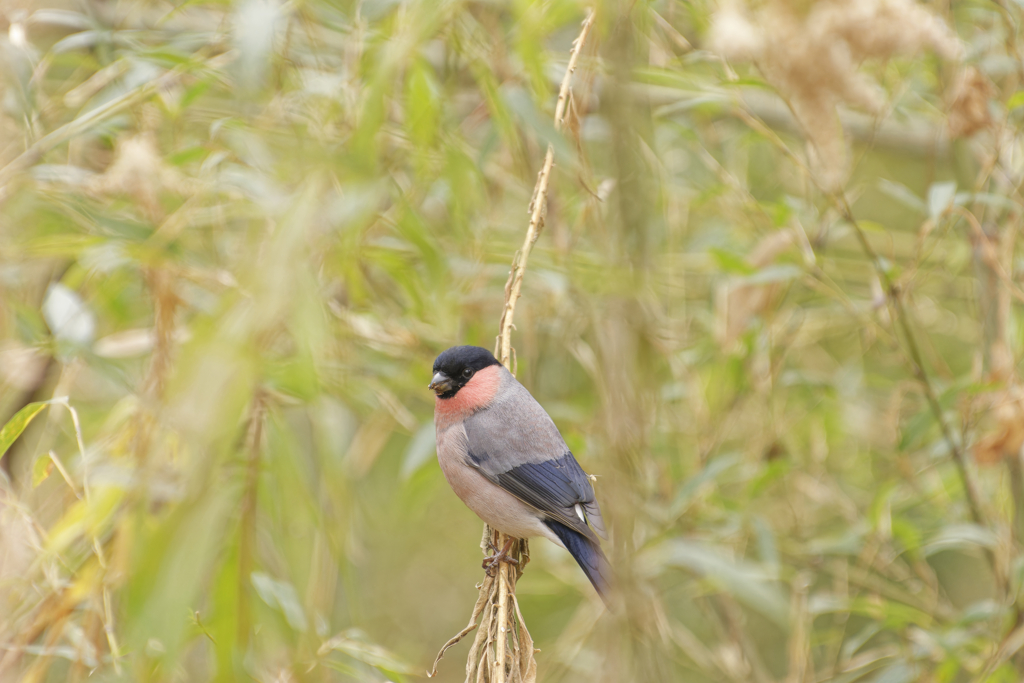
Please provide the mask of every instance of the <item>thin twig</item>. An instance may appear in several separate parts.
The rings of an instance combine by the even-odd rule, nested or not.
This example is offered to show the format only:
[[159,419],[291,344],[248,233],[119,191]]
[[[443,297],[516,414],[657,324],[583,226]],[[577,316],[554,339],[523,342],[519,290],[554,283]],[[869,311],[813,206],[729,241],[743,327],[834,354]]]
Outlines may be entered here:
[[1008,661],[1019,651],[1024,647],[1024,625],[1017,624],[1015,628],[1008,633],[986,662],[976,681],[980,682],[988,680],[990,675],[1003,664]]
[[63,396],[57,402],[65,406],[71,415],[74,428],[82,466],[83,488],[84,495],[87,502],[90,500],[90,490],[88,463],[84,446],[81,427],[77,411],[70,403],[67,396]]
[[[528,547],[525,540],[520,540],[512,546],[511,558],[520,560],[518,566],[502,562],[497,565],[496,577],[483,581],[469,624],[443,646],[429,675],[433,676],[444,652],[477,627],[476,620],[481,619],[478,631],[467,658],[466,681],[487,681],[491,683],[505,683],[509,681],[536,681],[536,668],[533,645],[515,598],[515,585],[528,558]],[[508,370],[515,375],[514,352],[510,341],[516,304],[521,294],[523,276],[530,253],[544,225],[548,188],[554,161],[554,146],[549,143],[542,168],[539,173],[528,210],[530,218],[522,248],[516,252],[505,288],[505,297],[494,354]],[[567,68],[560,87],[554,117],[555,131],[562,130],[569,102],[571,83],[579,58],[595,20],[595,11],[589,10],[583,22],[580,33],[572,45]],[[486,554],[488,544],[501,549],[509,538],[485,525],[482,546]],[[514,661],[508,663],[508,640],[511,636]]]
[[1016,284],[1000,262],[996,249],[992,246],[991,239],[987,236],[978,219],[972,212],[963,207],[953,205],[947,210],[964,218],[970,226],[973,234],[977,241],[985,264],[991,268],[1005,286],[1011,295],[1020,302],[1024,303],[1024,292]]
[[120,661],[121,655],[120,649],[115,630],[113,612],[111,606],[111,600],[109,588],[105,585],[102,590],[103,602],[103,625],[115,670],[116,674],[120,676],[122,672]]
[[488,574],[480,588],[480,593],[467,626],[444,644],[438,653],[431,669],[427,674],[428,678],[437,675],[437,667],[447,650],[459,642],[469,633],[477,627],[477,621],[485,606],[490,592],[490,588],[489,584],[493,583],[493,577]]
[[978,494],[970,477],[961,445],[955,438],[945,416],[931,380],[925,368],[920,348],[903,303],[898,284],[894,281],[868,240],[843,193],[830,193],[832,198],[843,218],[852,228],[863,250],[868,257],[885,286],[887,296],[895,311],[895,321],[899,326],[904,338],[907,355],[913,373],[920,383],[930,408],[939,426],[958,471],[973,521],[980,526],[985,526],[982,510]]
[[[508,564],[499,562],[497,569],[498,595],[497,608],[498,612],[497,627],[497,632],[495,640],[495,657],[494,666],[491,672],[491,680],[495,683],[506,683],[507,634],[514,628],[514,620],[509,618],[512,613],[509,608],[509,597],[510,593],[514,594],[514,589],[510,590],[511,586],[510,574],[515,577],[515,568]],[[502,541],[505,534],[498,533],[498,547],[504,547]]]
[[253,401],[247,440],[248,450],[246,466],[246,480],[242,503],[238,573],[237,639],[240,650],[244,652],[248,645],[252,629],[249,590],[254,562],[256,533],[256,519],[262,433],[265,410],[264,398],[261,390],[257,389]]
[[[549,143],[542,168],[538,176],[529,210],[530,219],[522,247],[514,256],[505,291],[505,300],[500,322],[495,355],[506,368],[513,372],[511,336],[516,303],[521,294],[522,282],[527,262],[533,247],[543,227],[546,213],[548,187],[554,162],[554,145]],[[526,632],[525,624],[516,625],[515,614],[519,611],[510,609],[510,603],[513,599],[518,570],[509,564],[499,563],[497,569],[498,580],[497,611],[497,637],[495,641],[495,659],[490,678],[495,683],[506,683],[507,638],[510,633]],[[570,98],[571,81],[579,58],[595,19],[595,12],[590,10],[583,22],[580,33],[572,45],[567,67],[559,92],[554,115],[555,131],[561,131]],[[524,672],[521,668],[525,659],[527,671],[537,671],[531,644],[529,653],[522,653],[513,664],[518,674],[515,678],[521,679]],[[508,537],[498,532],[495,545],[503,548]],[[517,551],[525,547],[527,541],[523,540],[518,545]]]
[[63,464],[58,455],[51,449],[49,452],[49,456],[56,468],[69,486],[76,497],[81,500],[83,496],[79,493],[77,488]]
[[[750,127],[763,135],[794,162],[820,191],[833,202],[842,217],[853,229],[858,241],[879,277],[885,285],[887,299],[894,308],[896,322],[905,338],[905,354],[914,375],[922,387],[929,407],[939,427],[958,472],[973,521],[978,525],[985,526],[980,500],[970,476],[962,448],[955,438],[943,412],[930,377],[925,369],[921,352],[902,300],[898,285],[892,278],[868,240],[853,212],[843,191],[823,187],[799,157],[766,125],[739,103],[737,109],[738,116]],[[994,572],[999,575],[995,559],[989,550],[987,556]]]
[[[887,299],[895,311],[894,317],[904,337],[906,356],[910,363],[912,371],[922,388],[931,411],[939,426],[957,470],[973,522],[979,526],[988,528],[983,513],[980,499],[967,466],[966,459],[961,443],[956,440],[939,401],[930,377],[925,368],[921,351],[903,303],[898,284],[894,281],[868,240],[842,192],[829,193],[846,222],[851,226],[862,248],[885,285]],[[992,550],[985,547],[984,554],[998,583],[1005,589],[1007,581]]]
[[[501,318],[495,356],[510,370],[511,346],[511,334],[516,303],[521,294],[522,282],[527,262],[534,244],[543,228],[547,202],[547,192],[552,168],[554,164],[554,147],[549,143],[543,165],[538,177],[529,209],[530,219],[523,245],[513,258],[512,266],[505,291],[505,302]],[[554,123],[557,132],[562,129],[569,96],[571,80],[584,45],[594,22],[595,14],[591,9],[584,21],[580,34],[574,42],[565,75],[561,85],[555,110]]]

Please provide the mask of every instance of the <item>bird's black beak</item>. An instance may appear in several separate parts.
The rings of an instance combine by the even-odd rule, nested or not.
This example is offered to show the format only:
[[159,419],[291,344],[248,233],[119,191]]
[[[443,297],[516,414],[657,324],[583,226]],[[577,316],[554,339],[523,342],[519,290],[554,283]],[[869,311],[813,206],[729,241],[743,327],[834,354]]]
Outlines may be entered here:
[[430,384],[429,383],[428,388],[434,391],[437,395],[441,395],[450,391],[453,386],[452,380],[443,372],[439,372],[435,373]]

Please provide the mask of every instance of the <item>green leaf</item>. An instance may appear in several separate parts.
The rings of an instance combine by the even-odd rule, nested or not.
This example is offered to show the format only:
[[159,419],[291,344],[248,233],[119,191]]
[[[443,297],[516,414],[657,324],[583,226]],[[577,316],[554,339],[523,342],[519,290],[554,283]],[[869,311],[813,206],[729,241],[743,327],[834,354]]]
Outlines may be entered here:
[[771,573],[773,578],[777,578],[781,562],[780,556],[773,531],[768,522],[761,515],[755,515],[752,520],[752,525],[755,538],[757,542],[758,552],[762,563]]
[[793,265],[783,264],[767,266],[757,271],[756,273],[741,279],[745,283],[755,285],[761,285],[792,280],[801,277],[803,272],[800,268]]
[[[122,594],[125,612],[125,644],[139,651],[155,641],[162,648],[161,659],[174,662],[193,627],[195,610],[201,603],[196,599],[204,586],[208,585],[215,559],[223,551],[228,523],[238,499],[234,486],[210,486],[200,495],[174,508],[168,517],[139,537],[136,558],[133,564],[137,571],[132,573]],[[237,591],[237,582],[230,587]]]
[[928,194],[928,212],[930,217],[935,220],[952,205],[956,196],[956,183],[953,181],[933,183],[929,189]]
[[492,123],[505,145],[513,152],[521,152],[521,146],[517,130],[510,111],[499,91],[499,84],[493,72],[482,63],[473,63],[470,68],[477,82],[481,97],[487,105]]
[[942,551],[957,548],[964,548],[977,547],[993,549],[997,546],[998,540],[995,534],[988,529],[974,524],[952,524],[945,527],[934,537],[925,544],[924,555],[929,556]]
[[407,446],[403,459],[400,475],[402,479],[406,480],[422,467],[436,451],[435,428],[433,421],[426,421],[417,431]]
[[574,167],[577,162],[575,150],[566,137],[556,130],[553,123],[547,116],[540,113],[526,91],[517,87],[503,86],[500,91],[502,97],[509,110],[515,113],[529,129],[533,131],[540,140],[551,145],[554,149],[556,162],[567,167]]
[[880,191],[909,209],[918,213],[923,214],[927,213],[927,208],[924,201],[915,193],[906,186],[902,184],[885,179],[878,180],[878,187]]
[[1024,89],[1013,94],[1009,99],[1006,104],[1007,110],[1012,110],[1024,105]]
[[958,206],[964,206],[970,203],[976,203],[995,208],[1010,211],[1019,210],[1021,204],[1008,197],[992,193],[978,192],[980,193],[968,192],[957,192],[954,198],[954,204]]
[[358,661],[384,671],[397,674],[409,674],[418,673],[417,669],[402,661],[396,656],[381,646],[368,642],[364,633],[358,629],[349,629],[325,641],[317,653],[322,657],[332,652],[340,652]]
[[884,225],[875,221],[864,219],[858,219],[857,224],[863,231],[878,234],[886,234],[889,232]]
[[652,569],[661,566],[673,566],[689,570],[733,597],[740,603],[764,616],[785,630],[789,630],[789,604],[777,586],[761,568],[743,560],[727,558],[716,550],[690,541],[673,540],[656,546],[644,554],[644,563]]
[[920,448],[926,436],[932,431],[935,426],[935,421],[933,415],[928,408],[924,408],[905,421],[900,430],[899,449],[903,451]]
[[419,149],[425,149],[431,147],[436,136],[440,112],[440,89],[431,67],[421,60],[415,63],[409,70],[406,86],[406,99],[405,108],[406,122],[409,136]]
[[699,490],[707,483],[715,482],[722,473],[739,463],[741,459],[738,454],[733,453],[720,456],[711,461],[698,473],[681,486],[672,507],[674,517],[683,513]]
[[[872,622],[866,624],[860,631],[851,637],[847,638],[843,645],[841,652],[843,658],[848,659],[854,656],[866,643],[877,635],[881,630],[881,626],[877,623]],[[849,611],[848,604],[843,606],[842,611]]]
[[48,456],[41,456],[36,458],[32,470],[32,487],[35,488],[48,478],[54,467],[52,459]]
[[115,512],[126,494],[125,489],[115,486],[94,486],[91,498],[77,501],[52,527],[46,544],[47,549],[54,554],[60,554],[82,537],[94,538],[105,532]]
[[895,628],[903,628],[909,625],[915,625],[927,628],[933,624],[933,618],[929,614],[911,606],[895,600],[879,600],[867,597],[857,597],[850,601],[848,609],[849,613],[863,615],[875,620],[882,621],[884,627]]
[[262,572],[256,571],[251,574],[252,584],[263,601],[270,607],[278,610],[284,615],[287,622],[292,629],[299,632],[304,631],[308,628],[308,621],[297,592],[292,584],[285,581],[277,580]]
[[719,269],[727,273],[746,275],[752,275],[756,273],[757,269],[753,267],[742,257],[738,255],[720,248],[710,248],[709,252]]
[[206,147],[202,145],[194,145],[170,155],[167,160],[171,165],[180,166],[203,159],[208,153]]
[[873,679],[875,683],[909,683],[918,679],[918,671],[916,667],[903,661],[897,661],[882,671]]
[[48,402],[38,402],[28,404],[15,414],[0,431],[0,460],[14,442],[23,432],[31,421],[45,408]]

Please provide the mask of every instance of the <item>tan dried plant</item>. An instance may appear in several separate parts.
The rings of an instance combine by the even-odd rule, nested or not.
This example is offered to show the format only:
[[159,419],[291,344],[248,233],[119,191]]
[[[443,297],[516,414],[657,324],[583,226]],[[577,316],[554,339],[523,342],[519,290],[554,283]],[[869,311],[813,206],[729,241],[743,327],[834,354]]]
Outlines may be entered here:
[[[752,319],[763,314],[772,307],[782,289],[781,283],[750,284],[745,278],[734,278],[721,282],[716,291],[715,302],[716,338],[724,349],[732,349],[738,339],[746,330]],[[787,228],[772,233],[764,237],[745,260],[752,269],[760,269],[770,265],[791,247],[795,239],[794,231]]]
[[974,460],[980,465],[995,465],[1001,462],[1020,462],[1021,450],[1024,445],[1024,387],[1016,370],[1016,362],[1009,341],[1009,326],[1012,319],[1011,282],[1008,275],[1011,256],[1014,252],[1012,227],[1005,229],[1001,234],[994,229],[986,231],[972,215],[964,210],[963,214],[972,228],[970,236],[976,268],[979,275],[978,292],[979,311],[981,315],[984,364],[984,372],[979,379],[993,388],[976,396],[973,407],[979,417],[976,440],[972,449]]
[[[478,588],[478,598],[467,626],[444,644],[436,657],[428,677],[436,676],[439,664],[446,651],[477,628],[477,633],[471,646],[466,665],[466,683],[534,683],[537,679],[537,666],[534,656],[535,649],[516,597],[516,584],[529,560],[528,540],[520,539],[514,543],[509,554],[518,564],[499,563],[494,574],[489,571]],[[529,257],[545,223],[549,183],[554,165],[554,147],[549,143],[528,209],[530,217],[522,248],[515,253],[505,289],[505,299],[496,342],[495,355],[510,372],[516,373],[515,353],[511,343],[514,315]],[[592,8],[587,13],[578,36],[572,46],[556,103],[554,123],[557,132],[565,126],[571,100],[571,82],[579,59],[595,21],[595,12]],[[486,556],[489,547],[499,548],[512,539],[485,524],[480,548]]]
[[995,94],[995,88],[989,79],[976,67],[968,67],[961,72],[951,93],[947,124],[950,137],[955,138],[967,137],[990,126],[993,122],[989,108],[989,101]]
[[139,205],[150,220],[160,221],[164,213],[159,200],[161,192],[166,190],[182,195],[189,195],[199,190],[196,181],[184,178],[177,170],[165,163],[160,151],[155,133],[149,129],[138,133],[124,135],[117,141],[113,162],[89,183],[88,190],[99,195],[111,195],[124,194],[130,197]]
[[941,19],[913,0],[827,0],[810,4],[793,0],[771,0],[753,5],[737,0],[726,0],[714,15],[708,46],[729,61],[753,63],[788,103],[808,138],[810,156],[824,186],[837,189],[845,181],[848,166],[846,148],[837,111],[840,104],[880,115],[885,101],[879,86],[859,69],[865,60],[887,60],[898,55],[914,55],[929,49],[948,61],[959,61],[963,51],[960,40]]
[[1010,384],[1004,388],[982,395],[979,399],[979,408],[986,419],[980,437],[973,448],[973,455],[976,462],[983,465],[992,465],[1011,457],[1019,459],[1024,440],[1024,388],[1017,384]]

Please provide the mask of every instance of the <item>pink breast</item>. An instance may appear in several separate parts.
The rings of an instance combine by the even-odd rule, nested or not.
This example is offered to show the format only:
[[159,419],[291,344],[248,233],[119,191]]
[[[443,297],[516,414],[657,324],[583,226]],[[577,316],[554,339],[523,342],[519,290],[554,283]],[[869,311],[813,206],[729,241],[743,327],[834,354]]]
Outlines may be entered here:
[[501,384],[501,366],[490,366],[477,372],[469,382],[450,399],[435,398],[435,421],[440,427],[459,421],[488,406],[496,394]]

